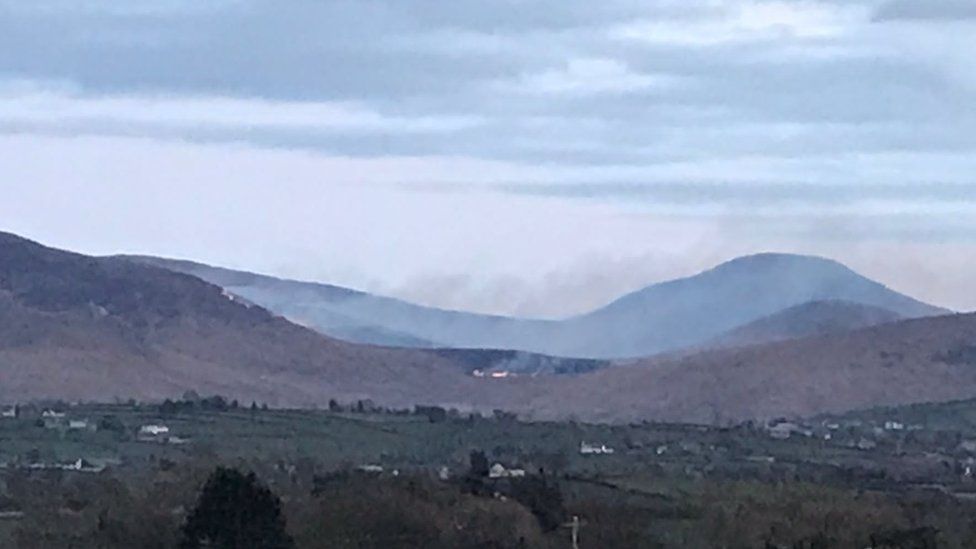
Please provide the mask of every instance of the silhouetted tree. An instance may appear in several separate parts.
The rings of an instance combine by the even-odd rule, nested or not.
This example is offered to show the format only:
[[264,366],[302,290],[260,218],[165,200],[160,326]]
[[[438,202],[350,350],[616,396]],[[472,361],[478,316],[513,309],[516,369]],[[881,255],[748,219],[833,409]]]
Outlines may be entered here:
[[206,547],[221,549],[290,549],[294,546],[292,540],[285,530],[285,521],[282,515],[280,500],[267,488],[259,484],[253,473],[244,474],[234,469],[218,467],[210,476],[204,486],[196,506],[188,518],[183,529],[182,549],[195,549]]
[[113,415],[105,415],[98,421],[98,426],[99,430],[121,433],[125,431],[125,426],[117,416]]
[[426,416],[431,423],[437,423],[445,421],[448,416],[447,412],[444,408],[437,406],[426,406],[416,405],[415,410],[418,415]]
[[470,453],[469,460],[470,464],[469,475],[473,477],[484,477],[488,476],[490,468],[489,460],[484,452],[479,450],[475,450]]
[[565,517],[565,510],[562,495],[558,485],[546,478],[543,473],[514,480],[512,484],[511,495],[514,499],[527,507],[536,517],[544,531],[551,531],[559,527]]
[[159,411],[160,415],[168,417],[174,415],[180,411],[180,405],[170,399],[166,399],[159,407]]

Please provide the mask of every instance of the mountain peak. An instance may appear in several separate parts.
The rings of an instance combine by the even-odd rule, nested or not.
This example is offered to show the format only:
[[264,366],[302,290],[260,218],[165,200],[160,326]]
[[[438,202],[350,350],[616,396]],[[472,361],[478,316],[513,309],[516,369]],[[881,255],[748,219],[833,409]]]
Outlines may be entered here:
[[761,252],[754,254],[746,255],[737,257],[720,264],[706,272],[715,271],[719,272],[740,269],[748,269],[755,273],[765,270],[790,269],[805,269],[834,270],[839,272],[854,273],[849,267],[833,259],[820,256],[777,252]]

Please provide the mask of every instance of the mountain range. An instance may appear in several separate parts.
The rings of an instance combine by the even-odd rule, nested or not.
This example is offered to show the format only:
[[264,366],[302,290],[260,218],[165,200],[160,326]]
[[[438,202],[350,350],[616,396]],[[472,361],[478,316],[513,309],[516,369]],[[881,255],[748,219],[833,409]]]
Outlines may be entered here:
[[[727,264],[692,278],[653,287],[655,293],[671,286],[680,298],[710,281],[715,299],[736,296],[733,285],[718,275],[733,273],[742,299],[756,299],[748,315],[701,303],[707,315],[722,311],[722,320],[696,333],[709,333],[778,304],[808,297],[813,287],[882,300],[887,307],[835,300],[807,301],[718,334],[731,337],[722,344],[618,362],[609,368],[603,360],[557,359],[514,350],[396,348],[340,341],[295,323],[238,294],[194,276],[123,257],[91,257],[50,248],[16,236],[0,233],[0,403],[37,399],[93,400],[173,398],[188,390],[280,406],[326,406],[332,398],[344,403],[363,398],[392,407],[432,404],[474,410],[507,409],[527,418],[602,421],[666,420],[723,424],[751,419],[836,413],[884,405],[945,401],[976,396],[976,315],[946,314],[929,318],[918,315],[939,311],[867,281],[832,262],[810,258],[755,256]],[[760,295],[760,283],[742,279],[745,266],[760,266],[761,280],[768,283],[787,266],[802,264],[826,266],[823,282],[796,287],[763,286],[768,292],[781,291],[787,298]],[[475,371],[518,369],[520,364],[534,374],[569,368],[574,375],[474,375]],[[600,311],[612,311],[636,298],[629,296]],[[560,322],[592,322],[596,314]],[[784,340],[755,343],[755,338]],[[670,304],[688,301],[672,297]]]
[[[864,277],[835,261],[818,257],[766,253],[736,259],[694,276],[652,285],[622,297],[595,311],[563,320],[537,320],[484,315],[431,308],[335,286],[282,279],[184,261],[144,257],[130,259],[197,276],[291,320],[337,338],[355,342],[393,346],[507,349],[567,357],[610,359],[640,357],[744,337],[749,332],[726,334],[768,317],[790,311],[790,332],[761,338],[762,325],[752,327],[750,343],[781,339],[785,336],[816,335],[826,325],[859,327],[897,319],[939,315],[949,312],[905,296]],[[819,302],[840,302],[872,309],[874,314],[841,307],[814,307],[807,304]],[[768,324],[780,325],[784,319],[773,319]]]

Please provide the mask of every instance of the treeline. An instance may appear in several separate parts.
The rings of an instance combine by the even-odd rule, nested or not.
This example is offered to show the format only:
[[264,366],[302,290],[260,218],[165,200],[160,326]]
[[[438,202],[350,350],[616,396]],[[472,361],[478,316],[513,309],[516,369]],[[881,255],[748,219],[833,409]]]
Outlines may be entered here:
[[[70,547],[77,549],[207,547],[302,549],[367,549],[568,548],[572,516],[579,517],[581,548],[636,548],[823,549],[841,547],[887,549],[956,549],[976,547],[975,505],[938,494],[890,495],[850,492],[799,483],[715,482],[704,480],[666,495],[580,484],[536,470],[521,478],[492,479],[488,476],[489,456],[473,451],[467,471],[447,481],[423,473],[369,474],[350,469],[326,473],[312,469],[289,473],[274,464],[240,463],[230,466],[204,462],[171,464],[152,470],[83,475],[10,471],[0,474],[0,507],[15,507],[25,515],[15,525],[9,546],[27,549]],[[662,488],[671,480],[661,479]]]
[[[396,408],[380,406],[369,399],[361,399],[344,404],[332,398],[328,404],[328,410],[333,413],[370,414],[383,414],[399,416],[423,416],[433,423],[443,422],[450,419],[461,420],[485,419],[482,414],[434,405],[418,404],[411,408]],[[253,411],[267,411],[270,407],[265,403],[252,402],[249,406],[245,406],[236,401],[220,395],[202,397],[193,392],[189,392],[180,399],[167,399],[155,406],[162,417],[199,411],[223,412],[231,410],[246,409]],[[503,421],[517,421],[517,414],[495,409],[488,418]],[[131,406],[140,406],[134,402]]]

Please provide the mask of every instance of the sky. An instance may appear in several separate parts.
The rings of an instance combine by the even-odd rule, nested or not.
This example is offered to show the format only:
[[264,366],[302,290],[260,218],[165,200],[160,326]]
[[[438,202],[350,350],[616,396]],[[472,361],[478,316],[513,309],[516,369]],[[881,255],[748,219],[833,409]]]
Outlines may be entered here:
[[586,311],[650,283],[688,275],[743,254],[774,251],[830,256],[899,291],[954,310],[976,310],[976,4],[970,0],[600,0],[313,0],[126,0],[0,0],[0,228],[61,247],[94,254],[139,253],[185,258],[293,278],[333,283],[447,308],[552,319]]

